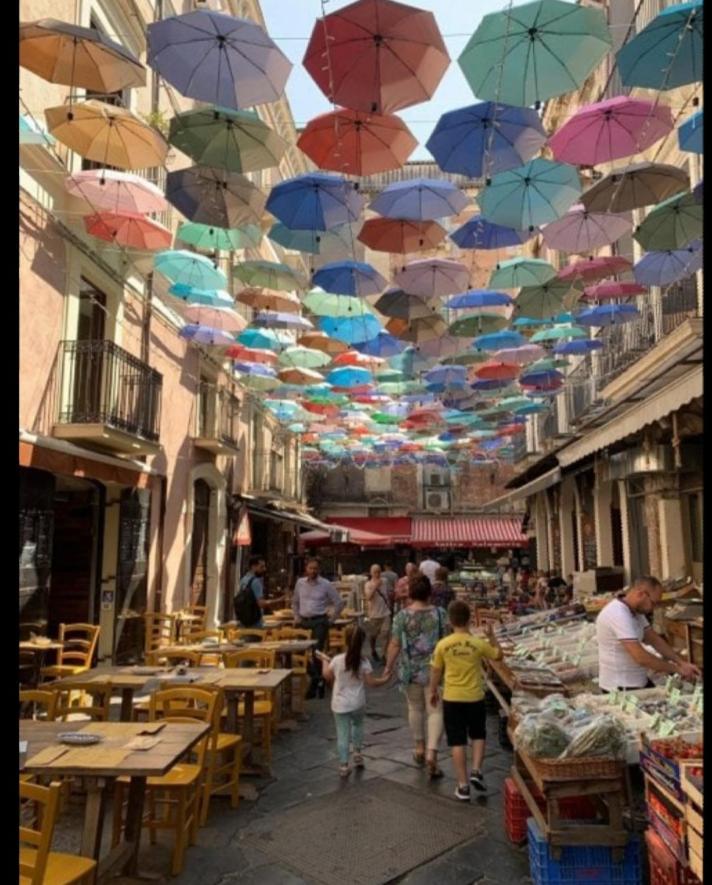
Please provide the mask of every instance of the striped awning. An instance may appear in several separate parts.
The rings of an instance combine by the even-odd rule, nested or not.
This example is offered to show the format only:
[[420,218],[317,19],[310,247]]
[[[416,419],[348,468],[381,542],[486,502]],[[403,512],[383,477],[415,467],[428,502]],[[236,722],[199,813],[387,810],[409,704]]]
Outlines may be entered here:
[[412,523],[412,546],[419,547],[471,548],[482,547],[507,548],[528,546],[529,538],[521,532],[522,517],[477,516],[479,517],[424,518],[414,517]]

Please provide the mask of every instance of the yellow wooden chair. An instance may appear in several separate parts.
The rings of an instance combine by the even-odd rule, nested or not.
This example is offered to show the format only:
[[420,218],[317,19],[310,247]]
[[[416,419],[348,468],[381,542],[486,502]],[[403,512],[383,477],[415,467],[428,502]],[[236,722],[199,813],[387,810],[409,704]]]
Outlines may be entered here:
[[19,885],[70,885],[74,883],[84,882],[90,885],[95,881],[96,860],[65,853],[50,851],[59,806],[60,784],[54,782],[46,787],[20,780],[19,787],[20,802],[32,802],[42,812],[37,816],[41,823],[38,829],[20,824],[19,831],[20,848],[19,853]]
[[304,704],[310,681],[309,671],[308,669],[312,656],[311,651],[300,653],[292,653],[291,658],[291,670],[292,692],[294,692],[294,687],[295,682],[297,686],[296,696],[299,702],[297,712],[304,713]]
[[159,649],[150,653],[147,657],[147,663],[152,666],[164,662],[169,666],[178,666],[182,664],[186,664],[190,667],[200,666],[203,656],[202,652],[187,650],[174,650],[169,652]]
[[59,624],[59,641],[63,644],[63,648],[59,655],[58,664],[41,668],[41,678],[47,681],[54,680],[83,673],[91,668],[98,641],[100,630],[98,625],[77,623],[73,624]]
[[329,629],[328,637],[327,650],[330,655],[342,653],[346,651],[346,640],[345,629],[332,628]]
[[52,721],[55,719],[57,704],[59,699],[57,691],[49,690],[31,689],[33,690],[20,690],[19,694],[20,712],[20,719],[40,719],[46,721]]
[[279,640],[287,640],[291,639],[302,640],[309,640],[313,638],[310,630],[305,628],[283,627],[275,631],[278,634],[274,637]]
[[207,821],[211,796],[229,794],[232,809],[239,806],[239,782],[243,752],[243,740],[241,735],[220,731],[221,714],[224,708],[224,698],[222,689],[211,687],[218,695],[216,706],[215,737],[208,745],[207,756],[207,773],[204,786],[200,818],[200,824],[204,825]]
[[148,655],[161,647],[173,644],[176,640],[176,620],[174,614],[169,614],[149,612],[144,615],[145,625],[145,643],[144,654]]
[[225,631],[227,641],[240,640],[251,642],[258,642],[263,641],[267,638],[268,632],[265,628],[261,628],[228,627]]
[[75,719],[77,715],[88,718],[93,721],[109,721],[112,688],[110,680],[100,685],[89,682],[81,682],[77,681],[68,686],[54,689],[57,697],[54,715],[55,721],[69,721],[70,716]]
[[[261,729],[261,748],[265,761],[269,762],[271,758],[271,738],[277,727],[276,710],[275,705],[267,693],[261,692],[256,692],[254,701],[253,714],[254,719]],[[244,667],[255,667],[259,669],[273,669],[275,664],[275,651],[267,649],[246,649],[222,654],[225,668]],[[244,719],[244,701],[240,701],[238,705],[238,720]]]

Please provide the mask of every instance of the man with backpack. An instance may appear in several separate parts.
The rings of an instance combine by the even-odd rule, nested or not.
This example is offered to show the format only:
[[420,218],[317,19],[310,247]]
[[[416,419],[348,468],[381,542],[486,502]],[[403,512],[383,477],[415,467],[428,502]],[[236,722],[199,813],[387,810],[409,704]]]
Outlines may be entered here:
[[263,627],[262,615],[263,611],[271,609],[283,603],[285,597],[269,600],[264,599],[264,576],[266,572],[266,565],[262,556],[251,556],[248,563],[249,569],[240,581],[239,588],[234,600],[235,615],[241,627],[249,628],[254,627],[259,629]]

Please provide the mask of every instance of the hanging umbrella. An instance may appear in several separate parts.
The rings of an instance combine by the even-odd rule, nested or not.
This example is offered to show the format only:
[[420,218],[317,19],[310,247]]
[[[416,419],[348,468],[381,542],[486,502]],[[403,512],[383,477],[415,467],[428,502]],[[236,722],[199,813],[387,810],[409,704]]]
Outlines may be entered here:
[[98,210],[104,210],[118,214],[140,214],[164,212],[169,208],[162,191],[158,187],[139,175],[108,169],[93,169],[70,174],[65,180],[65,188],[72,196],[85,200]]
[[425,297],[435,297],[451,295],[464,291],[468,286],[470,273],[466,266],[458,262],[446,259],[424,259],[409,263],[396,274],[394,278],[395,283],[410,294]]
[[152,251],[157,250],[164,250],[170,247],[172,240],[172,232],[157,222],[151,220],[140,214],[119,214],[108,212],[101,212],[93,215],[84,217],[84,223],[87,233],[100,239],[133,249]]
[[479,336],[473,340],[473,345],[480,350],[491,351],[497,351],[503,348],[517,348],[527,344],[527,340],[524,336],[517,332],[512,330],[505,330]]
[[286,142],[274,132],[252,111],[239,111],[215,107],[180,112],[171,118],[168,138],[169,142],[200,165],[214,167],[240,173],[250,172],[277,166],[281,160],[287,147]]
[[362,353],[368,355],[385,358],[393,356],[400,353],[405,349],[405,345],[397,338],[382,330],[378,335],[369,341],[361,342],[354,342],[353,347]]
[[238,293],[236,300],[254,309],[263,309],[291,313],[295,313],[301,310],[302,304],[298,296],[294,292],[277,291],[266,288],[248,288]]
[[240,376],[240,380],[243,385],[249,389],[264,392],[275,390],[280,384],[276,371],[271,367],[247,362],[249,363],[237,363],[233,366]]
[[241,250],[248,248],[256,248],[259,244],[262,234],[260,228],[256,225],[248,225],[243,228],[223,228],[192,222],[182,222],[178,228],[176,235],[176,239],[200,249],[211,252]]
[[480,215],[475,215],[459,228],[449,235],[460,249],[502,249],[522,244],[531,238],[533,232],[516,230],[489,222]]
[[555,268],[549,263],[541,259],[519,257],[498,263],[489,280],[489,287],[496,288],[515,289],[523,286],[543,284],[554,278],[556,274]]
[[618,256],[599,256],[577,261],[559,270],[556,275],[558,279],[574,282],[579,280],[589,282],[597,280],[628,271],[632,268],[632,264],[628,259]]
[[181,328],[178,333],[180,337],[184,338],[193,343],[211,346],[228,346],[234,344],[235,340],[233,336],[219,329],[194,324],[190,324]]
[[366,263],[347,260],[325,264],[313,274],[312,282],[326,291],[333,293],[354,296],[364,296],[380,293],[387,285],[387,281],[370,265]]
[[584,356],[592,352],[603,349],[604,343],[601,339],[581,339],[566,341],[556,345],[553,350],[554,354],[566,356],[580,355]]
[[508,323],[507,318],[499,315],[484,313],[477,313],[472,315],[460,318],[455,321],[449,326],[448,331],[451,336],[460,337],[472,337],[487,333],[502,330]]
[[646,251],[678,250],[702,237],[703,208],[690,192],[677,195],[661,203],[652,210],[634,232],[633,236]]
[[689,177],[686,171],[672,165],[644,162],[629,166],[613,172],[602,179],[582,194],[580,201],[590,212],[626,212],[660,202],[689,188]]
[[396,116],[376,114],[343,108],[321,115],[311,120],[299,136],[296,146],[320,168],[356,176],[369,175],[401,168],[418,144],[405,123]]
[[538,0],[505,10],[484,15],[458,60],[473,93],[480,98],[504,102],[519,107],[525,107],[572,91],[579,88],[611,48],[612,40],[607,27],[605,13],[600,9],[554,0]]
[[247,347],[241,344],[236,344],[225,350],[225,357],[243,362],[259,363],[269,366],[274,366],[278,360],[277,354],[269,350]]
[[350,296],[328,293],[316,288],[310,291],[303,300],[304,306],[312,313],[318,316],[332,317],[358,317],[368,315],[373,315],[373,310],[367,302]]
[[592,166],[640,153],[668,135],[672,131],[674,124],[670,108],[657,102],[637,99],[626,96],[620,96],[588,105],[577,111],[548,141],[555,160],[572,164]]
[[698,240],[681,250],[671,250],[659,252],[649,252],[634,266],[633,272],[636,282],[643,286],[666,286],[691,276],[702,268],[703,259],[702,242]]
[[166,199],[186,217],[192,221],[224,228],[235,228],[245,224],[259,224],[265,203],[263,193],[243,175],[203,166],[194,166],[168,173],[166,177]]
[[227,108],[241,109],[276,101],[282,96],[292,64],[260,26],[253,22],[210,10],[197,10],[149,24],[147,29],[148,51],[147,63],[184,96]]
[[374,307],[382,314],[390,318],[396,318],[408,321],[432,316],[437,313],[436,309],[423,300],[418,296],[411,295],[399,288],[390,288],[375,302]]
[[449,57],[433,13],[388,0],[358,0],[316,21],[303,60],[303,65],[330,102],[370,113],[389,113],[430,99],[448,67]]
[[356,184],[340,176],[324,173],[310,173],[283,181],[273,187],[266,203],[266,209],[290,229],[320,231],[324,231],[343,224],[349,224],[358,220],[365,201],[363,197],[358,193]]
[[439,315],[405,322],[397,319],[392,319],[387,323],[386,328],[390,333],[404,341],[407,341],[420,346],[430,340],[439,338],[447,332],[447,325]]
[[487,353],[476,351],[470,351],[466,352],[447,357],[442,360],[443,364],[450,364],[470,366],[478,364],[487,360],[488,358]]
[[426,366],[428,360],[414,347],[407,347],[403,352],[390,358],[388,362],[391,367],[401,371],[407,376],[411,376]]
[[560,251],[581,253],[590,252],[614,242],[629,233],[632,228],[632,222],[627,216],[611,214],[591,212],[580,204],[571,208],[562,218],[547,225],[542,228],[543,240],[549,248]]
[[569,324],[564,324],[543,329],[533,334],[532,338],[530,339],[532,343],[543,343],[553,341],[558,341],[567,339],[584,338],[588,338],[588,334],[587,330],[581,327]]
[[146,86],[146,71],[140,61],[121,44],[110,39],[97,29],[84,27],[50,18],[45,18],[20,24],[19,64],[49,82],[105,94],[118,92],[126,88]]
[[470,202],[468,197],[451,182],[441,179],[431,179],[419,178],[396,182],[384,188],[368,206],[372,211],[389,218],[419,221],[430,220],[459,214]]
[[704,153],[703,140],[703,111],[699,111],[687,119],[678,129],[678,141],[680,149],[684,151],[700,154]]
[[640,317],[640,313],[634,305],[628,304],[609,304],[605,305],[589,308],[578,313],[576,319],[577,323],[587,326],[603,326],[624,324]]
[[279,380],[285,383],[301,386],[305,386],[323,380],[323,375],[313,369],[296,367],[282,368],[278,373]]
[[307,319],[298,315],[265,310],[260,312],[253,318],[253,326],[263,326],[272,329],[309,330],[313,328],[313,324]]
[[55,146],[56,140],[51,136],[29,115],[19,115],[19,145],[38,145],[46,147]]
[[515,302],[516,312],[529,317],[547,318],[552,317],[564,309],[566,296],[575,289],[570,281],[562,281],[554,278],[540,285],[524,287],[520,290]]
[[359,240],[369,248],[375,251],[403,254],[436,248],[442,241],[446,235],[445,229],[435,221],[409,221],[400,219],[382,218],[371,218],[365,221],[358,236]]
[[160,133],[134,115],[128,110],[93,99],[70,105],[64,105],[46,109],[45,114],[48,130],[59,141],[85,159],[124,169],[142,169],[165,165],[168,145]]
[[369,384],[373,381],[373,376],[371,372],[364,368],[356,366],[339,367],[331,371],[327,376],[327,382],[331,384],[336,388],[349,388],[358,387]]
[[493,102],[482,102],[477,104],[445,113],[440,118],[426,144],[427,149],[443,171],[464,175],[474,179],[485,177],[519,166],[533,158],[546,143],[546,135],[537,112],[531,108],[513,107]]
[[536,387],[534,388],[544,387],[561,386],[564,380],[564,375],[560,372],[556,370],[550,370],[546,371],[532,371],[524,373],[520,376],[519,381],[522,387]]
[[301,346],[319,350],[331,356],[347,351],[347,345],[343,342],[330,337],[323,332],[314,330],[307,333],[299,338],[297,343]]
[[234,299],[229,293],[223,290],[197,288],[192,286],[181,283],[175,283],[170,286],[169,290],[169,294],[182,300],[190,304],[199,304],[207,306],[213,306],[234,307]]
[[702,80],[703,38],[703,5],[701,1],[693,2],[666,7],[647,25],[617,52],[616,60],[623,86],[635,86],[660,90],[669,90]]
[[274,350],[280,350],[285,346],[293,345],[293,341],[291,333],[279,331],[275,331],[265,328],[246,328],[237,338],[237,342],[247,347],[254,348]]
[[484,187],[477,198],[483,216],[489,221],[520,230],[543,225],[562,217],[571,206],[579,200],[581,192],[578,170],[572,166],[538,158],[520,167],[496,175]]
[[696,184],[692,191],[693,196],[698,203],[703,203],[703,181],[699,181],[697,185]]
[[192,324],[211,327],[226,333],[235,335],[243,331],[247,326],[247,321],[231,308],[223,307],[211,307],[196,305],[187,307],[184,312],[185,318]]
[[584,288],[583,297],[588,300],[598,300],[614,298],[628,298],[647,293],[647,288],[637,284],[633,283],[615,281],[603,282]]
[[242,261],[233,267],[233,274],[246,285],[252,287],[265,287],[275,290],[283,290],[287,291],[302,287],[303,281],[299,273],[286,264],[261,260]]
[[508,380],[512,380],[519,375],[520,369],[518,365],[499,362],[493,360],[482,364],[475,369],[475,374],[478,379],[483,380]]
[[332,362],[334,367],[349,366],[359,366],[368,368],[370,371],[374,371],[378,367],[385,365],[385,359],[378,357],[365,354],[354,347],[335,357]]
[[487,308],[492,307],[508,306],[512,304],[512,298],[503,293],[485,290],[469,290],[469,291],[459,294],[449,299],[444,306],[449,309]]
[[370,314],[352,317],[323,317],[319,319],[319,326],[325,333],[348,344],[359,342],[368,341],[376,337],[382,328],[376,317]]
[[268,238],[287,249],[330,258],[335,260],[353,255],[357,236],[361,228],[361,222],[339,225],[327,231],[305,230],[292,230],[280,222],[276,222],[267,234]]
[[204,256],[181,250],[169,250],[156,255],[154,261],[154,268],[174,283],[179,283],[201,289],[215,288],[223,289],[227,288],[227,279],[223,271],[218,268],[209,259]]
[[[545,351],[540,346],[528,343],[526,338],[523,339],[525,343],[515,346],[508,346],[495,351],[493,355],[493,359],[502,362],[519,365],[527,365],[541,358],[545,355]],[[474,344],[477,346],[477,339]]]

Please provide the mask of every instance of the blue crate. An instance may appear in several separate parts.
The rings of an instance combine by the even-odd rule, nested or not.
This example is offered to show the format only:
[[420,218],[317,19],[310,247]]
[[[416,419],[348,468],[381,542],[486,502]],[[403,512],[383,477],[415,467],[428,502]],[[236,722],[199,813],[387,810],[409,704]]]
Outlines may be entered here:
[[529,856],[531,877],[536,885],[583,885],[583,883],[598,883],[598,885],[640,885],[642,879],[640,842],[637,837],[631,836],[624,850],[624,859],[616,864],[612,858],[612,848],[601,846],[562,846],[560,860],[552,859],[549,845],[533,818],[527,820]]

